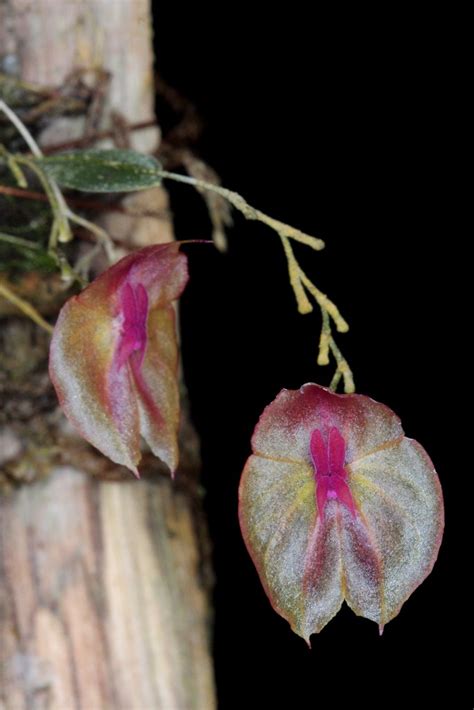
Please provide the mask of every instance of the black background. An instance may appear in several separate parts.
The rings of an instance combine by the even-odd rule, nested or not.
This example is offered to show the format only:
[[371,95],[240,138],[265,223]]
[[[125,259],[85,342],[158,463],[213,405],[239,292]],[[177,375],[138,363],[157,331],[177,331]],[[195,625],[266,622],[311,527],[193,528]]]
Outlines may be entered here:
[[[458,693],[462,679],[462,660],[455,629],[463,626],[455,552],[459,520],[455,512],[460,488],[452,467],[451,451],[457,428],[450,398],[454,373],[449,343],[453,306],[446,285],[451,275],[457,235],[450,232],[443,192],[443,109],[447,79],[442,46],[426,18],[365,16],[358,13],[336,16],[295,1],[285,10],[263,12],[255,3],[241,2],[216,9],[201,3],[161,3],[155,14],[157,67],[163,78],[195,102],[206,126],[197,151],[218,171],[224,185],[241,193],[253,206],[325,240],[327,249],[317,254],[302,246],[297,255],[318,286],[337,303],[352,329],[337,339],[353,368],[357,390],[389,405],[401,417],[406,433],[424,445],[437,467],[445,493],[447,529],[436,568],[379,638],[377,626],[344,608],[308,647],[270,607],[240,535],[237,517],[237,490],[240,474],[250,450],[250,435],[261,411],[283,387],[296,388],[308,380],[328,384],[332,373],[315,365],[320,322],[317,314],[299,316],[288,281],[285,261],[278,237],[264,226],[247,222],[236,213],[227,256],[205,246],[187,246],[192,279],[182,300],[183,354],[194,419],[202,438],[203,476],[216,571],[214,648],[220,707],[336,707],[422,701],[424,706],[444,692]],[[210,228],[202,202],[188,187],[170,185],[178,238],[209,238]]]

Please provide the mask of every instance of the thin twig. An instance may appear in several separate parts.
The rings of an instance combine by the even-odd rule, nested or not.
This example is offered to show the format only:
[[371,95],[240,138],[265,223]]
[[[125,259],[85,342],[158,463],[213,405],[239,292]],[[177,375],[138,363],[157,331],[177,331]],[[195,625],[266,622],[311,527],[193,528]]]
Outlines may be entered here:
[[[25,164],[35,173],[41,182],[49,199],[54,213],[55,219],[52,226],[50,237],[50,249],[53,250],[57,247],[57,241],[66,242],[72,240],[72,235],[65,217],[65,210],[66,206],[61,192],[55,181],[44,173],[33,161],[24,156],[15,156],[16,162]],[[4,101],[0,99],[0,109],[7,117],[15,127],[29,147],[31,152],[36,159],[41,159],[44,155],[30,132],[19,118],[9,107]]]
[[334,303],[322,292],[316,287],[299,266],[288,238],[280,235],[287,259],[290,282],[296,297],[299,312],[303,314],[310,312],[313,308],[308,298],[306,291],[314,298],[320,307],[322,318],[322,325],[319,343],[317,363],[322,366],[329,364],[329,353],[331,352],[336,362],[336,370],[329,387],[335,391],[341,378],[344,380],[344,392],[349,393],[355,391],[352,373],[347,361],[336,344],[332,335],[330,317],[333,320],[339,332],[347,332],[349,328],[348,324],[343,318]]
[[15,127],[29,147],[32,154],[37,158],[41,158],[42,154],[38,145],[26,127],[18,117],[1,98],[0,100],[0,109]]
[[344,383],[344,389],[347,394],[355,390],[352,373],[348,364],[335,342],[331,332],[330,318],[334,321],[337,330],[342,333],[348,331],[349,327],[336,306],[324,293],[313,284],[298,264],[291,245],[290,239],[302,243],[316,250],[324,248],[324,242],[293,227],[273,218],[254,208],[239,194],[215,184],[196,178],[161,170],[161,177],[184,183],[189,184],[202,191],[210,191],[218,194],[224,198],[238,210],[248,219],[261,221],[278,233],[282,242],[288,265],[289,279],[295,295],[299,313],[306,314],[312,311],[313,307],[308,298],[306,291],[314,298],[320,308],[322,316],[322,327],[319,344],[318,364],[325,365],[329,363],[329,351],[333,355],[336,361],[336,371],[330,386],[335,390],[342,376]]
[[302,283],[313,296],[322,309],[328,312],[329,315],[333,320],[338,331],[342,333],[349,331],[349,325],[341,315],[336,305],[321,291],[314,285],[299,266],[299,272]]
[[331,335],[331,330],[329,316],[327,310],[321,308],[322,318],[322,324],[319,345],[317,363],[321,366],[329,365],[329,346]]
[[113,242],[111,238],[107,232],[93,222],[81,217],[70,210],[66,207],[66,215],[70,220],[86,229],[95,235],[102,246],[111,264],[115,261],[115,250]]
[[21,188],[27,188],[27,181],[25,176],[23,172],[18,164],[15,160],[13,156],[8,152],[4,145],[0,144],[0,157],[5,161],[17,184]]
[[39,250],[41,247],[37,244],[31,241],[12,235],[0,231],[0,241],[1,241],[20,247],[25,247],[32,250]]
[[37,324],[49,333],[52,334],[53,330],[53,326],[50,325],[32,305],[16,294],[5,284],[5,282],[0,280],[0,296],[2,296]]
[[[26,156],[15,156],[15,160],[29,167],[38,177],[45,191],[51,206],[54,216],[49,239],[49,251],[53,254],[57,253],[58,242],[69,242],[73,238],[68,219],[84,227],[97,236],[105,251],[108,258],[112,264],[115,259],[113,243],[107,232],[93,223],[77,215],[69,209],[62,194],[55,180],[45,173],[38,163]],[[4,101],[0,100],[0,107],[22,136],[36,159],[41,159],[44,155],[31,134],[14,112],[6,105]]]
[[336,392],[337,388],[342,376],[342,373],[339,368],[337,368],[332,379],[330,383],[329,388],[331,391]]
[[[344,382],[344,391],[347,393],[352,393],[355,391],[355,387],[352,372],[347,361],[342,354],[332,337],[330,337],[329,346],[337,362],[337,371],[342,375]],[[335,386],[337,386],[339,379],[338,379]],[[333,383],[331,383],[331,387],[333,387]]]
[[10,186],[0,185],[0,194],[4,194],[10,196],[39,201],[45,202],[49,202],[48,197],[43,193],[38,192]]
[[54,217],[51,229],[49,241],[49,250],[52,252],[57,249],[58,242],[67,242],[72,240],[72,233],[68,222],[67,213],[68,209],[61,192],[54,180],[49,177],[35,161],[24,156],[16,156],[16,160],[30,168],[35,173],[44,189],[53,212]]
[[221,186],[206,182],[196,178],[162,170],[160,173],[161,177],[192,185],[197,188],[214,192],[222,196],[227,200],[248,219],[262,222],[278,233],[282,237],[286,237],[305,244],[316,250],[320,250],[324,248],[324,241],[307,234],[291,226],[273,218],[253,207],[239,194]]
[[[78,208],[103,212],[115,212],[128,215],[137,216],[137,213],[132,211],[121,205],[115,203],[101,202],[93,200],[78,198],[68,195],[66,199],[68,205],[70,204]],[[0,193],[9,196],[49,203],[49,199],[44,193],[10,186],[0,185]],[[164,211],[157,211],[147,210],[139,212],[139,216],[164,217]]]
[[312,312],[313,308],[302,285],[300,275],[300,269],[290,245],[288,238],[281,235],[281,239],[287,260],[290,283],[293,289],[296,299],[299,313],[304,314]]

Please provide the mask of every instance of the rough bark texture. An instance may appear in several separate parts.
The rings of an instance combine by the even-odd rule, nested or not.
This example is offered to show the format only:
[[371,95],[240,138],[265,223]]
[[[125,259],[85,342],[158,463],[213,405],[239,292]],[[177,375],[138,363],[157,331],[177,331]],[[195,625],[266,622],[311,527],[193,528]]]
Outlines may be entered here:
[[[15,71],[25,81],[46,85],[61,85],[68,73],[79,68],[106,70],[114,75],[107,99],[111,108],[120,111],[131,122],[145,121],[153,117],[153,55],[151,47],[152,25],[150,19],[150,1],[145,0],[0,0],[0,53],[3,58],[3,70]],[[152,149],[156,142],[156,128],[134,136],[134,148],[145,152]],[[64,126],[56,124],[54,130],[58,141]],[[72,125],[67,123],[67,138],[71,138]]]
[[[131,710],[213,710],[215,703],[209,644],[210,619],[205,554],[205,531],[200,518],[197,472],[199,462],[197,441],[186,414],[181,425],[181,464],[176,485],[171,483],[157,463],[145,458],[144,480],[137,482],[102,458],[75,436],[56,407],[46,372],[47,338],[23,318],[3,318],[0,330],[0,664],[0,709],[97,710],[104,708]],[[147,0],[77,0],[0,0],[0,62],[24,80],[59,85],[70,71],[79,67],[101,66],[112,73],[110,106],[118,108],[130,123],[151,119],[153,106],[150,8]],[[170,223],[160,219],[153,223],[115,214],[107,226],[128,236],[140,233],[137,243],[169,239]],[[49,129],[44,139],[58,141],[77,137],[84,125],[77,118],[64,120]],[[148,130],[134,137],[133,147],[147,151],[160,139],[157,131]],[[167,207],[164,193],[160,190],[161,209]]]

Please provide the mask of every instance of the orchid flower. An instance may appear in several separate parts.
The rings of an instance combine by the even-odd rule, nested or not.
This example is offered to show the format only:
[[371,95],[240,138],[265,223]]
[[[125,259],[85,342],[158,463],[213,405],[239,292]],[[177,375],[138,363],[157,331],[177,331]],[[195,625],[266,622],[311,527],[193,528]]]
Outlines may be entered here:
[[125,257],[102,274],[78,295],[68,300],[61,310],[54,330],[50,351],[50,375],[63,410],[70,421],[82,436],[114,462],[126,466],[138,477],[137,466],[141,458],[141,436],[153,452],[167,464],[173,474],[178,462],[177,434],[179,419],[179,398],[177,378],[178,354],[173,301],[179,297],[187,282],[187,260],[175,242],[145,248]]
[[382,632],[385,624],[396,616],[405,601],[430,572],[436,559],[443,532],[443,501],[439,481],[430,458],[417,442],[404,436],[399,419],[389,408],[361,394],[339,395],[315,384],[306,384],[299,391],[283,390],[263,412],[252,438],[253,453],[247,461],[240,484],[239,513],[243,537],[274,609],[290,623],[293,630],[308,641],[311,634],[320,631],[337,612],[344,600],[356,613],[376,622]]

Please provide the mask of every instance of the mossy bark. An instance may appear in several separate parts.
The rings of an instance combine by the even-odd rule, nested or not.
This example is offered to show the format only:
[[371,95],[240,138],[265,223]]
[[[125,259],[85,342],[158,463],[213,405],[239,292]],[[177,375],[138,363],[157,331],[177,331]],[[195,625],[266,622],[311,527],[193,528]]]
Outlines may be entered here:
[[[0,707],[9,710],[24,708],[156,710],[213,710],[215,702],[210,646],[210,625],[208,541],[200,503],[198,441],[186,411],[184,387],[181,432],[181,464],[174,484],[154,457],[145,455],[141,482],[112,464],[76,436],[58,408],[47,373],[48,335],[2,302],[0,306]],[[153,96],[150,4],[145,0],[62,2],[58,0],[1,0],[0,5],[0,64],[8,71],[29,82],[58,86],[72,70],[101,67],[111,73],[108,111],[114,107],[130,123],[152,118]],[[75,139],[85,125],[76,117],[47,125],[44,141]],[[147,240],[161,241],[169,238],[171,224],[157,219],[155,230],[147,215]],[[123,232],[140,230],[136,213],[132,219],[114,213],[111,227]],[[159,139],[159,132],[147,130],[133,139],[135,148],[148,151]],[[55,308],[46,294],[46,303],[36,303],[49,317]],[[37,276],[32,273],[21,287],[28,288]],[[167,203],[162,190],[160,202]]]

